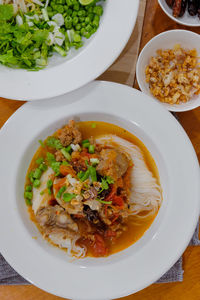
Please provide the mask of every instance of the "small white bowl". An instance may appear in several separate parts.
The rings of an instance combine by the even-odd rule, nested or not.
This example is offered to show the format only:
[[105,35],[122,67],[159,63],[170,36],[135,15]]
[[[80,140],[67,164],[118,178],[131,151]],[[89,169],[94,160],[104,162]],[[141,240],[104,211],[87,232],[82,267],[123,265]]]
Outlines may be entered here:
[[156,36],[147,43],[141,52],[138,59],[136,69],[136,74],[138,83],[141,90],[142,91],[153,98],[158,102],[162,104],[164,107],[170,111],[187,111],[195,108],[200,106],[200,95],[196,96],[192,99],[186,103],[176,104],[172,105],[165,103],[163,103],[156,99],[150,92],[149,85],[146,81],[145,71],[146,67],[149,63],[151,57],[156,55],[156,51],[159,49],[168,49],[173,48],[174,45],[179,44],[184,48],[188,49],[192,49],[196,48],[199,56],[200,56],[200,36],[197,34],[190,31],[182,30],[170,30],[172,31],[167,31],[160,34]]
[[181,17],[175,18],[173,15],[172,10],[167,4],[165,0],[158,0],[158,2],[163,11],[167,14],[169,18],[170,18],[176,22],[183,25],[195,27],[199,27],[200,25],[200,20],[197,15],[195,16],[190,16],[186,7],[186,10],[183,16]]

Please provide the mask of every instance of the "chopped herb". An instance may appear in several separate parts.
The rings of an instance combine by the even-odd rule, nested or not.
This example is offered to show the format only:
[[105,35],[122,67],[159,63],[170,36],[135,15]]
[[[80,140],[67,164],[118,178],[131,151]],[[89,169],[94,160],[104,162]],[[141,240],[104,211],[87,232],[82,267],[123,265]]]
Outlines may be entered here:
[[42,163],[43,164],[40,164],[39,168],[42,172],[47,170],[47,168],[48,168],[46,164]]
[[25,189],[25,191],[30,192],[32,191],[32,185],[27,185]]
[[26,203],[29,207],[30,205],[31,207],[32,203],[30,199],[26,199]]
[[82,146],[85,148],[89,148],[90,144],[88,141],[87,143],[83,143]]
[[79,178],[81,182],[83,182],[88,179],[90,174],[89,170],[85,171],[87,172],[82,172],[84,173],[82,177],[81,175],[81,178]]
[[62,149],[63,147],[60,141],[60,140],[55,137],[51,136],[52,137],[48,137],[46,143],[48,147],[55,148],[57,150]]
[[65,202],[69,202],[74,198],[76,197],[76,194],[64,193],[63,196],[63,201]]
[[72,148],[70,144],[69,146],[66,147],[65,150],[70,153],[72,152]]
[[113,178],[109,177],[111,176],[106,176],[105,178],[108,184],[113,184],[114,182]]
[[48,152],[47,153],[46,158],[49,164],[51,165],[51,163],[56,161],[55,157],[52,153]]
[[101,184],[102,190],[106,190],[109,189],[109,186],[106,180],[102,178],[101,180]]
[[47,181],[47,188],[51,188],[53,185],[53,181],[51,179]]
[[33,173],[33,178],[37,179],[41,179],[40,178],[42,174],[42,171],[38,168],[37,167]]
[[95,151],[95,146],[93,145],[89,145],[89,146],[88,150],[90,154],[93,154]]
[[85,163],[87,167],[89,167],[89,163],[88,160],[85,160]]
[[43,141],[41,140],[37,141],[40,143],[41,147],[45,148],[45,145]]
[[34,193],[30,192],[25,191],[24,195],[25,199],[32,200],[33,194]]
[[69,161],[71,160],[71,156],[67,150],[65,149],[67,148],[63,148],[62,150],[61,148],[61,151],[65,158]]
[[90,166],[88,168],[89,172],[92,182],[96,182],[97,181],[97,177],[96,170],[94,167]]
[[44,190],[40,192],[40,195],[44,195],[45,190],[44,192]]
[[80,172],[79,171],[77,175],[78,179],[82,180],[80,179],[84,176],[85,172],[81,171]]
[[41,183],[39,179],[35,179],[33,183],[33,185],[36,189],[37,188],[39,187]]
[[60,188],[57,194],[57,197],[60,198],[61,198],[61,197],[63,193],[64,191],[65,193],[66,187],[67,186],[64,186]]
[[82,141],[82,144],[87,143],[89,143],[89,141],[90,140],[86,139]]
[[44,162],[44,159],[41,157],[40,157],[36,160],[36,164],[40,165],[40,164]]
[[55,176],[59,176],[60,174],[60,168],[61,162],[55,162],[57,161],[51,163],[51,167],[55,173]]
[[100,203],[105,204],[112,204],[112,201],[105,201],[98,198],[95,199],[98,200]]
[[3,21],[7,21],[11,19],[14,15],[14,12],[13,5],[7,4],[3,4],[5,5],[0,5],[0,20]]

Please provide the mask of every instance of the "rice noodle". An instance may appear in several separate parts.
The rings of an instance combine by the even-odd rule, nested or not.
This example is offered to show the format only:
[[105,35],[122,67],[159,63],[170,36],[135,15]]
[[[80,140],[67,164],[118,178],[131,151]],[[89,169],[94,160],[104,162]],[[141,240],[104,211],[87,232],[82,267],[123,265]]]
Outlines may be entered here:
[[49,236],[50,240],[61,248],[65,248],[67,250],[67,254],[70,256],[76,256],[77,258],[84,257],[86,252],[85,248],[79,247],[81,246],[76,245],[76,243],[79,238],[79,236],[75,236],[74,238],[65,238],[65,233],[59,233],[55,232],[57,233],[51,233]]
[[[145,161],[144,157],[141,151],[138,147],[131,143],[123,139],[113,135],[106,135],[96,139],[96,143],[102,144],[102,143],[110,146],[117,147],[123,152],[129,155],[132,160],[134,165],[131,176],[131,182],[130,205],[130,209],[132,214],[142,218],[155,214],[158,210],[161,204],[162,200],[162,195],[161,188],[158,184],[152,173],[148,168]],[[145,216],[140,214],[145,211]]]

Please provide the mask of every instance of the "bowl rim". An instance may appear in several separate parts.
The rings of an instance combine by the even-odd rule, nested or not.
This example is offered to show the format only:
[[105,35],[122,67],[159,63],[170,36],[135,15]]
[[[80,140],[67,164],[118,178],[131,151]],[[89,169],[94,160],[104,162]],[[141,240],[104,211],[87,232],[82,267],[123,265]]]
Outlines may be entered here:
[[190,23],[189,23],[182,21],[178,18],[176,18],[165,9],[161,1],[163,0],[158,0],[158,2],[161,8],[167,16],[177,23],[179,23],[179,24],[191,27],[200,27],[200,20],[199,22],[199,26],[198,24]]
[[[46,99],[62,95],[81,87],[101,75],[118,57],[126,45],[130,37],[136,22],[139,6],[139,0],[128,0],[125,6],[121,0],[111,1],[105,2],[105,11],[102,20],[98,29],[87,46],[82,48],[80,52],[71,59],[54,66],[35,72],[28,71],[20,69],[11,69],[1,65],[2,70],[0,72],[1,90],[0,95],[1,97],[16,100],[24,100],[29,101]],[[127,22],[119,22],[120,17]],[[112,33],[118,31],[117,35]],[[105,53],[103,56],[101,52]]]
[[[32,249],[33,253],[34,259],[42,253],[43,263],[47,266],[46,264],[52,256],[47,253],[44,254],[38,246],[33,246],[37,242],[34,240],[28,244],[23,239],[24,245],[17,243],[14,250],[12,240],[6,238],[5,231],[5,226],[0,226],[0,233],[2,237],[2,242],[0,246],[3,255],[16,270],[31,282],[40,288],[62,297],[69,297],[88,300],[123,297],[144,288],[152,283],[165,273],[176,261],[187,246],[194,231],[199,216],[200,206],[200,187],[199,183],[200,177],[199,166],[196,154],[190,140],[181,126],[173,116],[149,97],[142,93],[130,87],[114,83],[97,81],[91,83],[87,86],[72,93],[50,101],[47,107],[47,101],[42,101],[39,103],[27,103],[17,110],[5,124],[0,133],[0,141],[13,143],[8,137],[11,132],[16,134],[16,121],[17,119],[19,128],[24,128],[23,113],[26,121],[35,114],[34,122],[40,119],[40,133],[44,127],[44,115],[48,121],[49,111],[53,110],[55,121],[59,112],[60,119],[65,113],[63,107],[68,108],[67,114],[85,112],[91,112],[95,111],[104,112],[112,112],[112,114],[123,118],[127,117],[131,122],[140,127],[142,125],[137,118],[141,119],[141,112],[145,110],[146,118],[142,118],[141,122],[146,124],[147,132],[151,131],[152,137],[163,140],[165,139],[162,130],[166,133],[171,130],[171,136],[166,136],[166,141],[163,146],[159,141],[159,146],[163,150],[167,144],[168,150],[168,155],[172,156],[172,162],[169,162],[172,176],[171,183],[174,186],[173,179],[178,178],[179,170],[174,169],[174,165],[179,163],[174,155],[184,144],[184,148],[180,155],[179,159],[185,159],[183,153],[189,154],[185,164],[179,164],[184,168],[188,167],[194,177],[187,173],[181,172],[182,176],[179,185],[179,190],[182,183],[185,189],[183,195],[180,199],[175,199],[181,204],[183,200],[186,205],[178,216],[174,215],[173,209],[169,205],[168,218],[168,226],[164,228],[171,233],[167,248],[162,242],[167,240],[163,235],[163,225],[158,231],[149,244],[133,257],[129,257],[125,260],[112,264],[112,270],[109,264],[96,268],[85,268],[79,269],[80,274],[79,277],[83,278],[84,274],[96,275],[102,278],[124,277],[129,278],[129,282],[124,283],[122,287],[118,285],[119,289],[117,293],[115,289],[116,281],[110,285],[105,283],[104,288],[97,294],[95,288],[92,296],[88,297],[81,294],[78,298],[77,294],[82,287],[80,282],[79,290],[76,288],[76,293],[75,297],[71,294],[65,294],[69,287],[65,285],[65,292],[61,292],[59,282],[57,279],[56,291],[47,278],[42,278],[42,284],[38,277],[42,277],[43,273],[38,274],[38,268],[39,264],[17,251],[25,246],[27,251]],[[12,173],[3,166],[7,164],[8,158],[11,163],[24,154],[24,145],[20,143],[16,148],[16,152],[21,152],[14,157],[6,156],[2,155],[9,145],[3,142],[0,151],[2,162],[2,167],[0,170],[4,175],[0,184],[2,193],[7,195],[4,205],[12,210],[7,210],[10,216],[14,217],[13,222],[16,220],[16,215],[13,195],[14,191],[6,190],[5,180],[11,177],[11,181],[7,181],[11,186],[16,184],[16,172]],[[142,269],[137,267],[138,274],[133,274],[134,266],[137,262],[139,257],[144,259],[144,250],[146,254],[146,259]],[[86,96],[87,109],[82,100],[74,102],[70,105],[66,103],[65,98],[71,98],[76,96],[80,98]],[[159,123],[153,114],[159,113],[168,123],[167,128],[164,122],[160,124],[160,128],[154,126]],[[5,210],[0,210],[0,223],[3,225],[7,224]],[[127,109],[124,111],[124,102],[116,102],[116,95],[126,98]],[[19,219],[18,224],[10,231],[10,235],[15,235],[15,231],[24,226]],[[137,278],[139,277],[143,280],[135,288],[133,283],[131,273]],[[171,140],[172,136],[177,142],[177,150],[172,146],[168,145],[167,138]],[[53,265],[57,271],[62,266],[63,272],[63,262],[57,261]],[[108,93],[108,98],[99,102],[93,97],[96,93],[101,100]],[[187,189],[187,185],[183,184],[188,177],[188,185],[193,184],[193,189]],[[149,253],[148,249],[153,250],[156,244],[158,248],[155,253]],[[49,266],[45,271],[52,276],[57,276],[57,274],[50,274],[51,269]],[[25,136],[21,132],[18,138],[23,139],[27,137],[28,132]],[[185,225],[185,213],[188,216],[187,223],[183,230],[183,222]],[[174,205],[173,201],[176,194],[175,191],[170,203]],[[18,230],[18,237],[23,237],[22,232]],[[176,221],[176,231],[171,226]],[[107,106],[109,98],[112,107]],[[149,257],[153,258],[155,264],[153,269],[152,266],[153,261]],[[119,272],[119,265],[125,273]],[[118,106],[117,111],[112,111],[115,106]],[[131,119],[135,107],[138,108]],[[147,123],[151,125],[151,129],[147,129]],[[153,270],[153,274],[149,274],[149,268]],[[105,294],[109,286],[110,294]],[[189,191],[192,198],[188,200],[188,195]],[[158,255],[160,250],[163,250],[162,255]],[[177,217],[181,220],[181,224],[177,221]],[[99,280],[95,284],[99,287]],[[19,262],[16,258],[22,257]],[[148,116],[152,122],[153,123],[149,123]],[[19,160],[14,164],[18,166]],[[27,126],[32,127],[32,123]],[[6,247],[9,243],[11,247]],[[62,112],[59,107],[61,104]],[[79,107],[82,102],[82,108]],[[153,112],[150,116],[150,110]],[[192,202],[194,207],[190,206]],[[129,267],[131,262],[132,268]],[[24,130],[28,131],[28,127]],[[185,234],[180,237],[183,232]],[[28,266],[24,263],[28,262]],[[66,276],[64,279],[66,284]],[[166,218],[162,221],[165,222]]]
[[[143,56],[144,56],[144,52],[147,50],[150,45],[150,44],[154,43],[157,39],[163,36],[168,35],[172,33],[180,33],[180,32],[189,34],[195,36],[193,37],[198,37],[198,39],[200,38],[199,34],[196,33],[188,30],[182,29],[173,29],[171,30],[165,31],[155,36],[146,43],[146,44],[141,51],[138,57],[138,59],[136,65],[136,76],[137,80],[140,90],[146,94],[145,88],[144,90],[143,87],[143,81],[139,75],[140,71],[140,62]],[[200,107],[200,104],[197,104],[195,100],[193,103],[194,104],[189,107],[183,105],[185,104],[183,103],[179,105],[170,105],[163,103],[162,103],[150,93],[146,95],[148,95],[149,96],[157,102],[164,107],[169,111],[178,112],[190,111],[191,110]],[[198,95],[198,99],[200,96],[200,95]]]

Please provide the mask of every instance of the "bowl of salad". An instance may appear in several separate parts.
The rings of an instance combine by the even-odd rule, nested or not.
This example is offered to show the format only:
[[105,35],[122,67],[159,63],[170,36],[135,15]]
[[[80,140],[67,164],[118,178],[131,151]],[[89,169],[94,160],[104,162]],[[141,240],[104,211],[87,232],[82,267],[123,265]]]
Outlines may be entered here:
[[111,1],[87,0],[2,0],[0,6],[0,39],[1,43],[0,52],[0,63],[1,97],[20,100],[34,100],[54,97],[78,88],[97,77],[102,73],[110,66],[120,53],[126,44],[134,27],[137,15],[139,0],[133,1],[127,0],[126,5],[120,0]]

